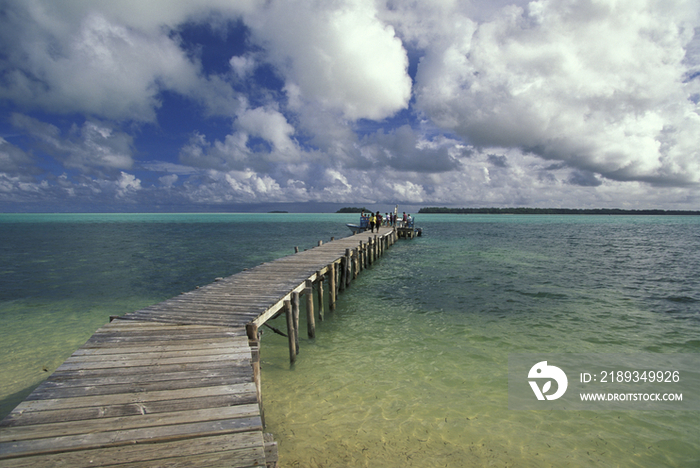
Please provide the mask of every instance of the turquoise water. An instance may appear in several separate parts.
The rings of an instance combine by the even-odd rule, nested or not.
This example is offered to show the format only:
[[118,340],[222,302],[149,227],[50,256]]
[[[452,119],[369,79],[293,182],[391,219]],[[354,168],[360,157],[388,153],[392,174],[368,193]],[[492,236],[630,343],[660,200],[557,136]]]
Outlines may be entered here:
[[[419,467],[456,466],[698,466],[700,462],[700,423],[696,411],[514,411],[507,408],[508,353],[699,353],[700,344],[700,218],[682,217],[422,215],[417,218],[425,233],[424,237],[398,243],[340,297],[337,310],[318,323],[316,340],[302,339],[298,363],[289,367],[286,339],[267,331],[262,338],[263,393],[268,429],[278,441],[282,466],[414,466]],[[52,215],[0,215],[1,257],[0,327],[3,360],[0,364],[2,415],[78,347],[111,315],[127,312],[293,251],[293,247],[310,248],[320,239],[347,235],[343,223],[355,221],[353,215]]]

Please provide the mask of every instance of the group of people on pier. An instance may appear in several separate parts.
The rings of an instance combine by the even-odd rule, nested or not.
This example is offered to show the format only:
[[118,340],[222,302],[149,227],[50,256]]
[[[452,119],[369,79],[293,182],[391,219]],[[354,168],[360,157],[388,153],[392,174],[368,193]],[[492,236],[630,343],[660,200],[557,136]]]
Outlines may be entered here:
[[[362,210],[361,215],[360,228],[369,229],[373,233],[376,227],[378,233],[378,231],[381,226],[397,227],[397,216],[396,212],[392,213],[386,213],[383,217],[380,212],[372,213],[366,213]],[[401,221],[401,226],[406,227],[413,227],[413,219],[409,213],[408,215],[404,211]]]

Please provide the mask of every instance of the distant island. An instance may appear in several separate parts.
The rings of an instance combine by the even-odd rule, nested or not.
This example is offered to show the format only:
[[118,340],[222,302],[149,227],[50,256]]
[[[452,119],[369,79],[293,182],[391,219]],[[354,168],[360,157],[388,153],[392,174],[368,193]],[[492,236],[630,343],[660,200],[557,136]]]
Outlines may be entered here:
[[335,213],[354,213],[369,212],[369,210],[365,208],[349,207],[345,207],[340,209]]
[[285,213],[288,213],[288,211],[284,211],[274,210],[272,211],[267,212],[269,213],[280,214],[283,213],[281,214]]
[[419,210],[418,214],[543,214],[566,215],[700,215],[700,211],[680,210],[659,210],[655,209],[637,210],[609,209],[577,209],[555,208],[458,208],[436,207],[426,207]]

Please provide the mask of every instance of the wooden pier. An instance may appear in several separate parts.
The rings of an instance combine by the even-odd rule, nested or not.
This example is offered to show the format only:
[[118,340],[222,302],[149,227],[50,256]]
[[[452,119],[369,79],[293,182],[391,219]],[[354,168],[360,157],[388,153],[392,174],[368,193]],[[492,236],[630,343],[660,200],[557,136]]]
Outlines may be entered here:
[[264,414],[260,383],[259,327],[280,313],[286,314],[291,363],[299,351],[298,328],[301,296],[305,297],[308,337],[315,337],[315,319],[323,320],[326,302],[333,311],[337,294],[345,289],[361,270],[371,265],[397,238],[395,229],[381,228],[377,234],[364,233],[337,240],[261,265],[168,300],[112,320],[100,329],[0,423],[0,468],[116,466],[141,467],[275,467],[277,460],[276,444],[270,434],[263,434]]

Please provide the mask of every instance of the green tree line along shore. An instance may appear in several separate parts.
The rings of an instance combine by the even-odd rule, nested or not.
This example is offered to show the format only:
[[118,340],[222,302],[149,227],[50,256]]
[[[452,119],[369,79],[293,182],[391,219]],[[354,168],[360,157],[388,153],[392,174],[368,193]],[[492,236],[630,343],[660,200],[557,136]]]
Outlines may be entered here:
[[565,215],[700,215],[700,211],[647,209],[641,210],[607,209],[577,209],[555,208],[458,208],[436,207],[426,207],[419,210],[418,214],[542,214]]
[[345,207],[340,209],[335,213],[355,213],[368,212],[369,214],[369,210],[365,208],[349,207]]

